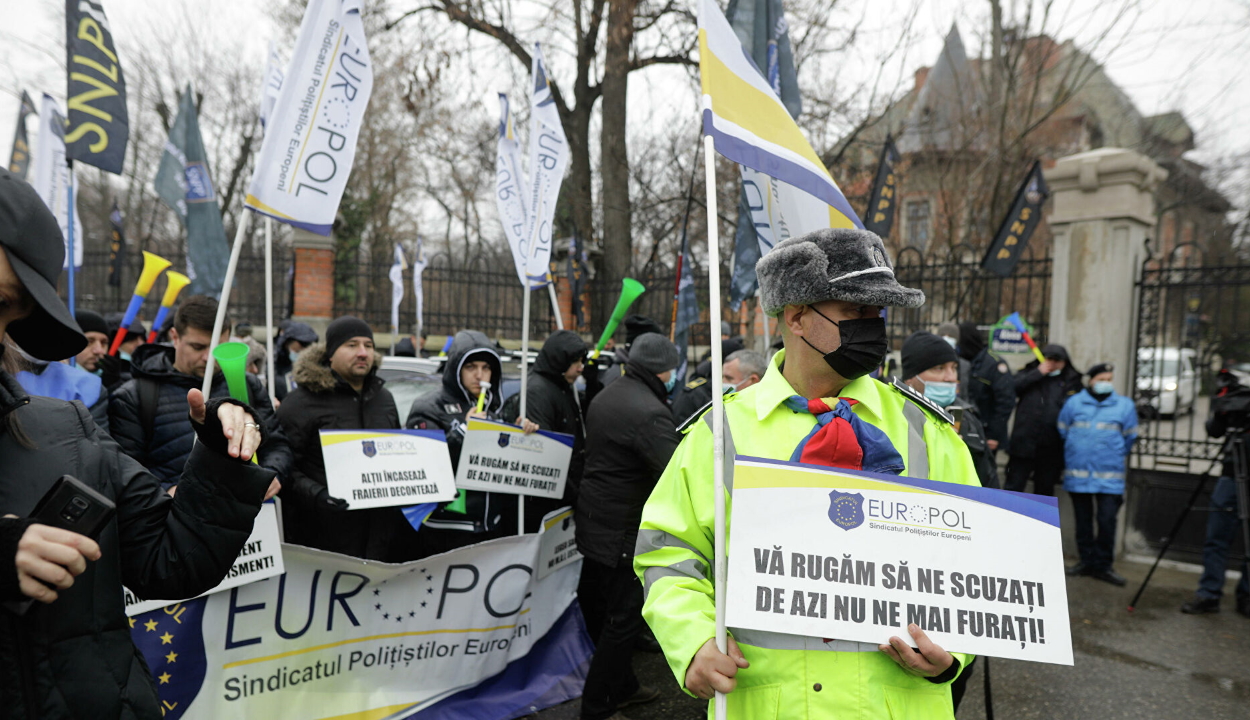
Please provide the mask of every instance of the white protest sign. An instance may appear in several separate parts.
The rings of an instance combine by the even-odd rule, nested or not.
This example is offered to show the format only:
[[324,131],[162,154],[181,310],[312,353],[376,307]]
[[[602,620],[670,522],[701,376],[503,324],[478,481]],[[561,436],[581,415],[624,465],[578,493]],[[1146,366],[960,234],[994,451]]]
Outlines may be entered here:
[[329,495],[348,501],[349,509],[353,510],[453,500],[456,496],[456,489],[444,432],[440,430],[402,430],[319,430]]
[[576,542],[572,508],[566,507],[548,513],[543,519],[540,532],[539,553],[536,568],[537,578],[542,579],[559,569],[582,558]]
[[575,602],[580,565],[566,566],[541,579],[534,573],[541,534],[497,539],[414,562],[392,565],[288,545],[286,575],[138,617],[130,633],[152,672],[166,718],[193,720],[232,718],[273,718],[311,720],[330,718],[407,718],[425,710],[427,718],[518,717],[577,695],[593,650]]
[[915,623],[938,645],[949,651],[1069,665],[1073,662],[1057,503],[1055,498],[900,477],[890,477],[740,456],[734,465],[732,523],[729,538],[727,624],[733,628],[883,644],[896,635],[908,640],[907,625]]
[[[252,532],[235,562],[223,581],[203,595],[209,595],[260,580],[280,575],[285,572],[275,503],[271,501],[262,505],[254,523]],[[130,589],[123,588],[128,616],[134,616],[177,603],[178,599],[158,600],[140,600]]]
[[456,486],[464,489],[524,495],[558,499],[563,497],[574,439],[571,435],[540,430],[527,436],[519,426],[475,418],[468,422],[456,477]]

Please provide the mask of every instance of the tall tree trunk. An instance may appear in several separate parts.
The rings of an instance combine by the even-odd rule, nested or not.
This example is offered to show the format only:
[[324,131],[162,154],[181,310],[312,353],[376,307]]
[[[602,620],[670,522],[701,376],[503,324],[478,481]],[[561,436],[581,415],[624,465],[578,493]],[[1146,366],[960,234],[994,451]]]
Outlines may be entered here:
[[[628,75],[631,69],[631,49],[634,32],[633,22],[638,0],[609,0],[602,86],[601,164],[603,220],[603,265],[598,283],[600,288],[615,290],[630,271],[632,260],[631,230],[630,175],[626,135],[626,120]],[[609,307],[595,312],[611,312]]]

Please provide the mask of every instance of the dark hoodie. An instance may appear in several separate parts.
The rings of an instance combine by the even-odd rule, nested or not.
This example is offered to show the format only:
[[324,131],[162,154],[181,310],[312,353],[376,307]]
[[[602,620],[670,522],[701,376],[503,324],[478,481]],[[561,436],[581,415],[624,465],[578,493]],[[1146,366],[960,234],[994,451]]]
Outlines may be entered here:
[[[195,434],[188,415],[187,392],[202,387],[202,379],[174,369],[175,349],[170,346],[149,344],[138,347],[132,358],[131,369],[133,377],[112,394],[109,404],[109,432],[125,453],[139,462],[167,486],[174,483],[183,472],[187,457],[191,454]],[[289,482],[293,464],[291,447],[278,421],[268,395],[257,377],[248,373],[247,378],[250,405],[255,410],[268,438],[258,454],[260,465],[276,472],[281,483]],[[141,383],[151,383],[155,400],[148,421],[144,417],[140,387]],[[215,374],[211,397],[229,397],[229,391],[224,377],[218,370]]]
[[[542,515],[546,512],[574,502],[583,473],[585,445],[584,410],[587,404],[572,385],[565,379],[564,374],[573,363],[585,357],[589,347],[576,333],[568,330],[559,330],[548,337],[529,373],[528,381],[526,414],[528,419],[536,423],[540,429],[573,435],[575,439],[563,500],[530,501],[534,506],[527,505],[527,532],[531,525],[536,529]],[[519,393],[507,399],[501,416],[511,421],[519,416]]]
[[[441,391],[420,397],[414,402],[404,427],[411,429],[440,429],[445,431],[453,469],[457,467],[464,439],[467,412],[475,408],[477,398],[470,395],[460,382],[461,369],[468,360],[486,360],[490,366],[492,387],[487,393],[485,412],[492,419],[500,419],[502,372],[502,365],[493,343],[482,332],[468,330],[457,333],[448,352],[448,358],[445,364]],[[447,538],[432,538],[439,530],[463,533],[484,533],[501,530],[501,523],[510,523],[515,529],[516,503],[515,496],[466,490],[465,513],[450,511],[443,505],[425,521],[426,527],[437,532],[429,533],[427,546],[436,551],[443,551],[459,545],[482,541],[486,537],[459,537],[453,542],[443,543]]]
[[960,333],[958,351],[961,357],[970,362],[966,392],[967,397],[976,408],[985,426],[986,439],[998,441],[1001,449],[1005,449],[1008,438],[1008,422],[1015,407],[1015,390],[1009,366],[991,355],[987,347],[986,332],[978,330],[975,322],[966,322],[959,325]]
[[1064,346],[1051,344],[1043,347],[1043,356],[1065,360],[1065,366],[1058,376],[1043,375],[1036,360],[1028,364],[1014,377],[1015,391],[1019,399],[1011,440],[1011,457],[1034,458],[1052,454],[1063,455],[1063,441],[1057,430],[1058,416],[1068,398],[1084,389],[1082,374],[1073,366]]
[[278,415],[296,453],[295,467],[291,483],[282,490],[287,537],[291,542],[362,558],[378,560],[399,560],[392,551],[392,541],[407,525],[398,507],[346,511],[334,509],[330,504],[319,431],[338,429],[399,429],[399,420],[394,399],[376,373],[383,357],[375,352],[373,368],[359,393],[330,369],[325,360],[325,344],[321,341],[300,353],[292,371],[296,386],[280,405]]

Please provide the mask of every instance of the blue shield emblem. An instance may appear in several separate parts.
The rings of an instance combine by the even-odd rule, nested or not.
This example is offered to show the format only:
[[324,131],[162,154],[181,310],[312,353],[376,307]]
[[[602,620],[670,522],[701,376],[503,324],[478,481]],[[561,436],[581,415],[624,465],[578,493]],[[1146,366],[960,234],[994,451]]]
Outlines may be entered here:
[[499,434],[498,443],[499,447],[503,448],[507,448],[510,444],[510,440],[509,433],[503,432]]
[[362,449],[365,456],[371,458],[377,455],[376,443],[372,440],[362,441]]
[[859,493],[845,493],[835,490],[830,492],[830,506],[828,512],[828,517],[834,525],[845,530],[850,530],[860,526],[865,520],[863,505],[864,497]]

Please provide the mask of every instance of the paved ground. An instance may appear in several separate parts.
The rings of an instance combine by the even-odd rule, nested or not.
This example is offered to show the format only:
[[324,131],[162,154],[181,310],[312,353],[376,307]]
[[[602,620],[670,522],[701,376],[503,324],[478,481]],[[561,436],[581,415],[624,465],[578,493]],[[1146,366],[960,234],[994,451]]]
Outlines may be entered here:
[[[1075,661],[1072,667],[996,659],[991,661],[993,701],[996,718],[1008,720],[1115,720],[1176,719],[1229,720],[1250,718],[1250,620],[1232,612],[1232,582],[1227,585],[1224,612],[1214,616],[1187,616],[1178,612],[1179,605],[1191,596],[1198,580],[1196,574],[1161,567],[1133,615],[1125,608],[1149,567],[1122,561],[1117,569],[1130,580],[1127,588],[1119,588],[1088,578],[1069,578],[1068,588]],[[637,653],[633,662],[642,682],[659,688],[665,693],[660,701],[627,711],[631,720],[692,720],[705,717],[706,704],[681,693],[661,656]],[[978,720],[985,718],[983,668],[977,667],[957,719]],[[575,720],[579,718],[580,700],[530,716],[538,720]],[[1061,498],[1065,527],[1071,535],[1067,498]]]

